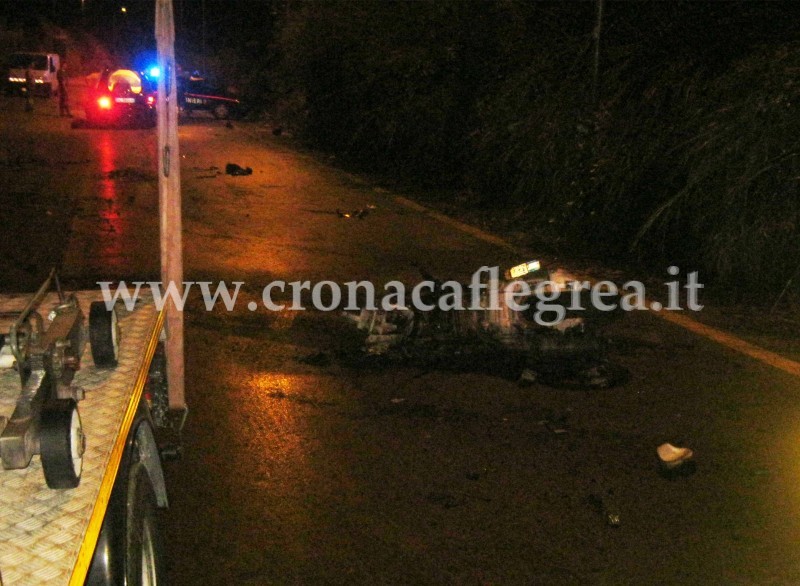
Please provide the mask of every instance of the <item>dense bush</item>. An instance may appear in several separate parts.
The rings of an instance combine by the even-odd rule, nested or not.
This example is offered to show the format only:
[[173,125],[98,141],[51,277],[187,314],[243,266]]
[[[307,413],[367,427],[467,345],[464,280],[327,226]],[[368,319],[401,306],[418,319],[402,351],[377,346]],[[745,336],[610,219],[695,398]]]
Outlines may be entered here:
[[502,213],[504,207],[528,210],[526,230],[561,236],[575,248],[641,261],[661,269],[666,261],[701,270],[719,285],[744,293],[782,286],[799,267],[798,198],[800,116],[797,111],[800,52],[792,26],[800,12],[792,3],[608,3],[602,25],[601,66],[595,94],[592,73],[595,3],[344,2],[290,4],[277,49],[282,57],[285,113],[312,143],[335,152],[348,163],[424,185],[441,185],[474,191],[476,205]]
[[427,178],[446,185],[458,180],[467,162],[466,129],[473,127],[474,89],[483,77],[480,70],[489,56],[480,53],[481,43],[470,44],[469,36],[477,35],[471,15],[475,6],[468,3],[377,3],[328,2],[300,4],[290,16],[282,37],[281,49],[297,108],[305,133],[320,146],[338,151],[346,160],[385,172]]
[[641,247],[652,246],[654,234],[677,228],[690,242],[697,243],[692,256],[728,286],[743,287],[738,281],[743,277],[753,285],[766,284],[779,285],[800,267],[800,194],[797,189],[800,178],[800,88],[797,77],[800,66],[800,43],[761,48],[746,58],[738,61],[708,83],[702,101],[685,103],[687,140],[669,157],[685,176],[681,186],[667,194],[649,214],[639,231],[639,237],[634,243]]

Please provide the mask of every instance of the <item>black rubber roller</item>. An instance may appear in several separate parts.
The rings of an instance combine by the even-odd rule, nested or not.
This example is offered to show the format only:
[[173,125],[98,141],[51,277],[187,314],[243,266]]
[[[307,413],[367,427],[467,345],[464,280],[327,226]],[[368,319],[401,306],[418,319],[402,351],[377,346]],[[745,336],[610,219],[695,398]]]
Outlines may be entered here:
[[98,301],[91,303],[89,317],[89,335],[92,354],[95,365],[102,368],[115,367],[118,363],[120,335],[116,309],[107,309],[105,302]]
[[47,487],[54,489],[64,489],[77,487],[80,482],[85,444],[82,426],[76,403],[73,399],[54,400],[45,406],[41,414],[39,438],[42,465]]

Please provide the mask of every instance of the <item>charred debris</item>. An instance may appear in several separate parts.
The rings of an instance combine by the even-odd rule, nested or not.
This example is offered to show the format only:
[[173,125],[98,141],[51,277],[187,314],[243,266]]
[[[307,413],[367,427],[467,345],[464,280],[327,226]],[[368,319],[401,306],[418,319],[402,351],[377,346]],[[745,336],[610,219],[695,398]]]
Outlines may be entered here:
[[515,281],[524,281],[532,291],[545,282],[550,306],[560,304],[564,309],[564,318],[551,325],[544,325],[535,318],[536,299],[533,293],[527,298],[516,299],[519,305],[530,304],[528,310],[518,311],[508,306],[502,294],[498,295],[493,304],[486,289],[482,290],[481,308],[458,311],[440,309],[438,302],[443,293],[441,280],[432,279],[436,286],[422,298],[424,304],[436,306],[431,312],[408,307],[394,307],[390,309],[362,309],[359,314],[345,313],[365,336],[361,354],[356,358],[361,366],[410,366],[427,369],[460,372],[481,372],[517,381],[522,385],[538,382],[555,387],[604,389],[622,383],[627,377],[627,370],[608,359],[608,344],[602,329],[610,320],[619,318],[620,312],[606,313],[589,309],[581,311],[570,310],[573,293],[569,285],[572,281],[564,271],[548,271],[534,261],[514,268],[525,267],[525,273],[511,278],[512,269],[499,284],[500,292]]

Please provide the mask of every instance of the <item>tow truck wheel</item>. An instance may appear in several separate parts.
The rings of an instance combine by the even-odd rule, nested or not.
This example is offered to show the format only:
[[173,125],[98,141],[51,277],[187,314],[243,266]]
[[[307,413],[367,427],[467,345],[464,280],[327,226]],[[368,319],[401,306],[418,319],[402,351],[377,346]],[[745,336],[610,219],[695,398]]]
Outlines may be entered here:
[[[159,529],[158,508],[161,503],[166,507],[166,494],[156,448],[145,403],[141,403],[127,440],[127,445],[120,461],[118,473],[110,497],[90,568],[84,586],[119,586],[124,584],[134,586],[165,583],[165,548]],[[156,485],[151,477],[151,468],[161,480]]]
[[94,362],[96,366],[103,368],[116,366],[118,362],[120,334],[117,315],[115,309],[108,310],[104,302],[96,301],[91,304],[89,316],[89,333],[91,349]]
[[163,569],[164,551],[158,528],[156,515],[157,507],[155,495],[147,473],[143,466],[137,465],[130,479],[130,488],[128,492],[127,507],[128,512],[126,546],[126,583],[147,586],[155,585],[164,579]]
[[82,426],[76,403],[72,398],[64,400],[56,400],[44,408],[41,414],[40,441],[41,460],[47,487],[54,489],[76,488],[80,482],[85,444]]
[[226,104],[220,104],[213,108],[213,114],[216,119],[220,119],[224,120],[229,118],[230,114],[230,110]]

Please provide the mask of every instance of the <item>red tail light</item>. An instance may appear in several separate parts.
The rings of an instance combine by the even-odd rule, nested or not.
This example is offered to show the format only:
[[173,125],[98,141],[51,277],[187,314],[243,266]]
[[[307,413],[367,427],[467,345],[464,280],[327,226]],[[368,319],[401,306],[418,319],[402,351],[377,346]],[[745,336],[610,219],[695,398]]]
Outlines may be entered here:
[[155,102],[155,97],[151,95],[147,97],[147,104],[149,105],[153,105]]
[[112,105],[112,103],[111,99],[107,96],[101,96],[97,101],[98,105],[100,109],[104,109],[106,110],[111,109]]

